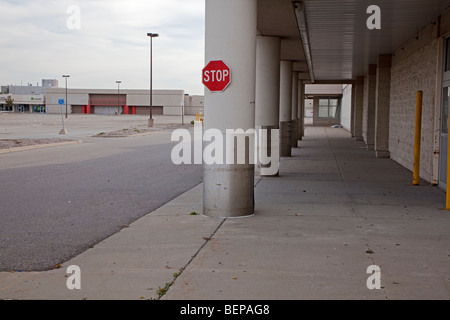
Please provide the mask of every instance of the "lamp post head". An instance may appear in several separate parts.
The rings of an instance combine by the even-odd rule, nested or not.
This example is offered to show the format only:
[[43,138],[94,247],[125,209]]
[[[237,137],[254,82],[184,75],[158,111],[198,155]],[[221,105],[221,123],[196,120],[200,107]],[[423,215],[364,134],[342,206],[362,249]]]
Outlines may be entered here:
[[62,75],[62,77],[66,77],[64,78],[70,77],[70,75]]
[[154,37],[159,37],[159,34],[155,33],[147,33],[147,37],[148,36],[153,38]]

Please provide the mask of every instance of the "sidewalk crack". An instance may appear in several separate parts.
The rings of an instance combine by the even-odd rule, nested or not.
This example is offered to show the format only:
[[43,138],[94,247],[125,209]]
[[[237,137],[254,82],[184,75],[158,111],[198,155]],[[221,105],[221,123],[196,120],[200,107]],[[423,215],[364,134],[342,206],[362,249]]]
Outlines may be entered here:
[[[365,230],[361,222],[361,218],[358,214],[356,209],[352,206],[352,208],[351,209],[357,221],[357,226],[361,231],[361,233],[365,242],[366,249],[367,247],[366,253],[370,254],[370,261],[371,259],[373,265],[377,265],[373,256],[374,252],[370,247],[367,235]],[[384,295],[387,301],[389,298],[386,291],[386,287],[382,287]]]
[[228,218],[224,218],[216,228],[211,234],[211,235],[207,237],[202,237],[205,241],[189,260],[183,267],[179,269],[179,272],[174,274],[174,279],[170,282],[166,283],[164,288],[160,287],[157,291],[158,296],[155,300],[159,300],[167,293],[169,289],[182,274],[187,267],[191,264],[193,260],[197,257],[200,252],[214,236],[227,219]]

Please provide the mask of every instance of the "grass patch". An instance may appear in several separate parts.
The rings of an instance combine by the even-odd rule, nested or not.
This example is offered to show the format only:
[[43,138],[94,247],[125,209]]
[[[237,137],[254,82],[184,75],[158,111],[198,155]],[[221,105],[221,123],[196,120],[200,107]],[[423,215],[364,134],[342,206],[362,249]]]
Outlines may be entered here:
[[158,287],[158,290],[157,288],[156,292],[159,297],[160,298],[166,294],[168,290],[178,277],[180,276],[184,269],[184,267],[182,268],[178,270],[180,271],[173,273],[173,280],[170,282],[165,283],[165,284],[164,288]]
[[158,287],[158,288],[156,292],[157,293],[159,297],[161,297],[166,294],[168,290],[172,284],[173,283],[166,283],[164,288]]

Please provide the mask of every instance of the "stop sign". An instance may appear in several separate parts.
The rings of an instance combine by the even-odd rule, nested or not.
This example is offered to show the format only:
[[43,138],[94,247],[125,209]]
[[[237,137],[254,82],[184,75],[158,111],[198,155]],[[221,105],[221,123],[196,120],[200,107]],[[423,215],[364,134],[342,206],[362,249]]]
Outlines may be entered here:
[[231,81],[231,71],[224,61],[220,60],[213,60],[208,63],[202,72],[202,77],[203,77],[202,81],[205,86],[212,92],[220,92],[224,91]]

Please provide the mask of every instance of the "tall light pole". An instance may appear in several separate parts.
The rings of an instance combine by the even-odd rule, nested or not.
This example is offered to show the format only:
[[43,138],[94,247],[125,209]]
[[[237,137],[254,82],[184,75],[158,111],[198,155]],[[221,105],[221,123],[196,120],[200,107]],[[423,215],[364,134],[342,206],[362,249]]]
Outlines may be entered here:
[[121,114],[120,113],[120,97],[119,90],[120,90],[119,88],[121,81],[116,81],[116,82],[118,86],[118,108],[117,115]]
[[65,110],[66,108],[65,116],[66,120],[68,118],[68,114],[67,101],[67,78],[71,76],[69,75],[63,75],[62,77],[66,78],[65,79]]
[[159,36],[159,34],[155,33],[147,33],[147,37],[148,35],[150,38],[150,117],[148,121],[148,125],[149,127],[153,127],[152,107],[152,39]]

